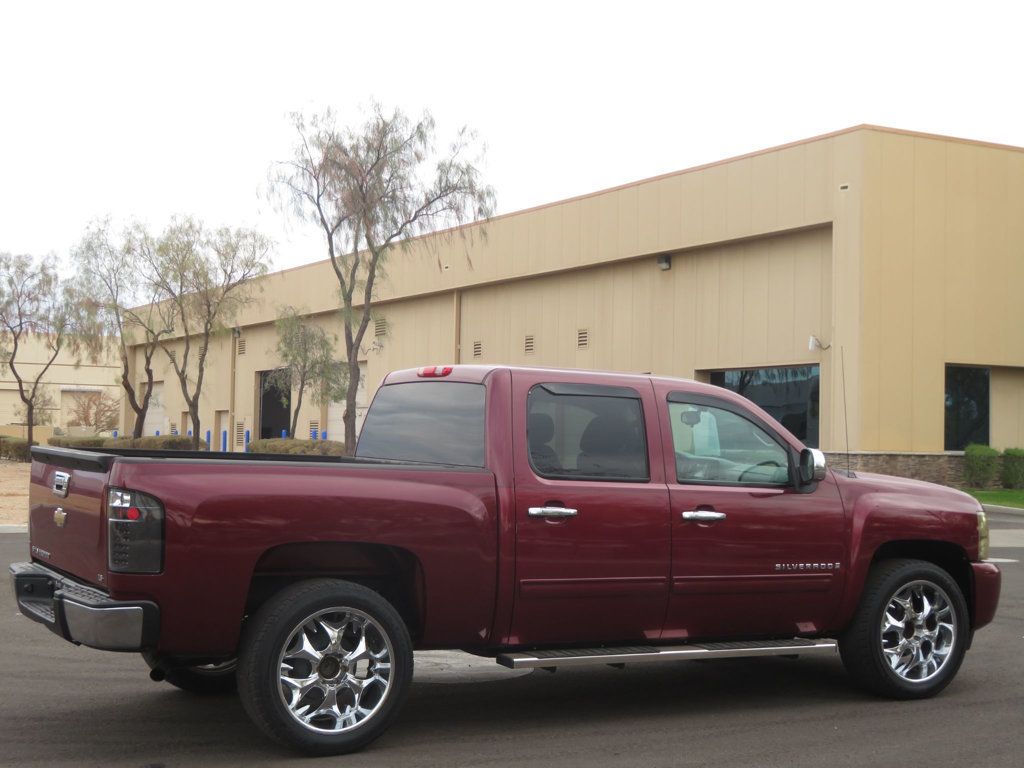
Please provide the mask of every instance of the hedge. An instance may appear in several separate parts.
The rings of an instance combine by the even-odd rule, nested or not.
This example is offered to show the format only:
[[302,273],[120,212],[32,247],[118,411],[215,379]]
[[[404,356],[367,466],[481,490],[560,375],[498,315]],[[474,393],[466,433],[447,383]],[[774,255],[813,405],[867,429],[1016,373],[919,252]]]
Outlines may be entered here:
[[[155,450],[193,450],[194,448],[191,437],[183,435],[162,435],[158,436],[145,436],[137,438],[120,437],[116,438],[108,438],[102,442],[102,447],[109,448]],[[198,450],[208,450],[205,441],[199,440]]]
[[968,487],[977,488],[987,488],[996,477],[999,467],[999,452],[987,445],[969,444],[965,450],[964,478]]
[[[31,460],[29,446],[26,439],[14,437],[0,436],[0,458],[22,462],[27,462]],[[38,442],[33,441],[32,445],[38,445]]]
[[74,436],[61,436],[53,435],[47,441],[50,446],[69,448],[96,448],[103,447],[106,441],[110,439],[106,437],[98,435],[72,437]]
[[1024,449],[1016,448],[1007,449],[1003,454],[1002,465],[1002,483],[1005,488],[1012,489],[1019,489],[1024,488]]
[[294,454],[309,455],[324,455],[341,456],[345,454],[345,443],[327,440],[307,440],[287,438],[254,439],[248,446],[248,451],[255,453]]

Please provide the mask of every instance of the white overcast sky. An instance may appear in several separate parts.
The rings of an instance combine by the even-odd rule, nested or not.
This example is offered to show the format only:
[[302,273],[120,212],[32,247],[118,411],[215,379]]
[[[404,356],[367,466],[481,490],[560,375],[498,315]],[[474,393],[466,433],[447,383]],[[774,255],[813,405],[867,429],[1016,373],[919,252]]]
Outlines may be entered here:
[[1023,9],[1019,2],[662,2],[375,2],[52,2],[0,4],[0,251],[66,256],[91,218],[138,219],[159,230],[173,214],[192,213],[212,224],[257,226],[278,241],[274,266],[280,268],[324,258],[319,241],[277,211],[264,195],[269,165],[289,156],[294,138],[287,114],[333,107],[343,119],[353,119],[371,99],[415,113],[429,108],[437,119],[441,139],[464,123],[477,130],[487,146],[486,179],[496,188],[499,212],[511,211],[866,122],[1024,146]]

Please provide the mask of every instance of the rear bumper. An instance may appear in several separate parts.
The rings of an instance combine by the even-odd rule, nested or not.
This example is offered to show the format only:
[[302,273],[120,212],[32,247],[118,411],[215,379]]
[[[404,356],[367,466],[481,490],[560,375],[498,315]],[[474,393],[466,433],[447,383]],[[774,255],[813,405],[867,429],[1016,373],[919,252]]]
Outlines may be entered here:
[[148,601],[115,601],[99,590],[35,563],[16,563],[9,566],[19,610],[23,615],[42,624],[58,635],[71,642],[103,650],[136,651],[155,646],[159,630],[159,609],[156,604]]
[[974,594],[972,624],[972,629],[977,629],[990,623],[994,618],[998,604],[1001,588],[1001,573],[998,567],[992,563],[982,562],[971,562]]

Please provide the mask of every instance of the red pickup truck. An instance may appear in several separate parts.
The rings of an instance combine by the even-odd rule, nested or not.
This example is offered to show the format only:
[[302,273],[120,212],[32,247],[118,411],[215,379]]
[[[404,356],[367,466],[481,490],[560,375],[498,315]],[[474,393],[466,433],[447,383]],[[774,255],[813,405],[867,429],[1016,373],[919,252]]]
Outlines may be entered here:
[[838,652],[855,682],[880,694],[906,699],[934,695],[953,679],[976,630],[994,619],[1001,572],[987,561],[988,535],[984,512],[972,497],[939,485],[827,469],[821,452],[808,448],[754,404],[721,388],[677,379],[580,371],[446,365],[389,374],[368,412],[354,458],[33,448],[29,562],[10,566],[21,612],[74,644],[144,654],[154,677],[197,692],[238,687],[246,711],[269,736],[310,753],[352,752],[374,739],[394,720],[411,682],[414,649],[461,648],[515,668]]

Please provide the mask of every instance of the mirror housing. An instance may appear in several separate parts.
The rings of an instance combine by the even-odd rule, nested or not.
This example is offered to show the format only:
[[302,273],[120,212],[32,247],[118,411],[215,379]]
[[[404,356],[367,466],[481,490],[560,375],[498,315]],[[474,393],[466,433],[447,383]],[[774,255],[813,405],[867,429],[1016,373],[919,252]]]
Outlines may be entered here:
[[801,451],[798,474],[801,484],[809,484],[814,482],[818,482],[824,479],[826,475],[826,460],[823,452],[817,449],[810,448],[806,448]]

